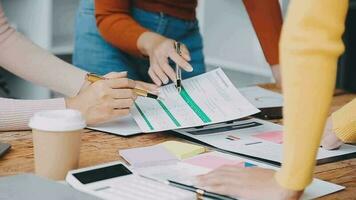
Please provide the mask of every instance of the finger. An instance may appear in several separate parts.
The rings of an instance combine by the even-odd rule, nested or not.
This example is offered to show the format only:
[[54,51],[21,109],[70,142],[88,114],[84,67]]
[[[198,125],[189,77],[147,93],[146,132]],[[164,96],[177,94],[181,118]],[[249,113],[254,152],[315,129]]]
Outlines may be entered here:
[[159,78],[162,82],[163,84],[167,84],[169,81],[168,77],[166,75],[162,70],[161,68],[157,66],[158,67],[154,67],[152,68],[154,72]]
[[148,73],[152,80],[157,86],[161,86],[162,84],[162,82],[161,81],[152,69],[151,67],[148,72]]
[[183,58],[175,52],[170,52],[169,55],[170,58],[177,64],[186,71],[191,72],[193,71],[193,69],[191,65]]
[[190,61],[191,61],[191,59],[189,51],[187,47],[183,44],[182,46],[181,44],[181,55],[185,60]]
[[339,148],[340,148],[340,147],[343,143],[342,141],[338,139],[335,135],[329,135],[325,136],[322,140],[321,145],[324,149],[331,150],[335,150]]
[[110,79],[106,80],[109,86],[114,89],[123,88],[134,88],[136,85],[135,81],[132,80],[127,78],[120,78],[118,79]]
[[111,72],[105,75],[103,76],[108,79],[121,78],[126,78],[127,76],[127,71],[122,71],[124,72]]
[[332,145],[326,144],[328,145],[322,144],[322,148],[327,150],[331,150],[329,151],[333,150],[337,150],[341,147],[342,143],[337,143],[339,144],[330,144]]
[[112,119],[113,118],[129,115],[128,114],[130,113],[130,109],[113,109],[110,114]]
[[114,99],[136,99],[137,96],[135,92],[131,89],[112,89],[108,92],[110,96],[110,97]]
[[136,88],[143,89],[143,90],[147,90],[156,94],[160,93],[159,92],[159,87],[157,85],[144,82],[140,81],[136,81]]
[[117,99],[112,101],[110,107],[114,109],[128,109],[133,105],[134,101],[134,100],[130,98],[128,99]]
[[177,79],[176,78],[176,74],[172,68],[167,62],[162,60],[161,62],[160,60],[160,65],[163,70],[164,73],[175,83]]

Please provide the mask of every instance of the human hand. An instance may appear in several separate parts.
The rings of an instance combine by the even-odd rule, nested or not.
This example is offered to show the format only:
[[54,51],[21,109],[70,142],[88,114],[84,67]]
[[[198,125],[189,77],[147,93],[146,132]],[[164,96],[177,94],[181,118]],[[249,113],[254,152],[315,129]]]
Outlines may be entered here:
[[88,125],[92,125],[107,121],[114,118],[127,115],[129,114],[129,109],[133,104],[134,100],[136,99],[136,95],[132,89],[136,86],[136,82],[127,78],[127,72],[117,73],[118,72],[113,72],[103,76],[108,79],[98,81],[92,84],[86,84],[81,90],[77,96],[70,98],[66,98],[66,104],[67,108],[79,110],[85,118]]
[[151,32],[145,32],[140,36],[138,40],[137,45],[143,54],[149,56],[150,65],[148,73],[154,83],[159,86],[163,84],[167,84],[169,81],[169,79],[176,83],[176,73],[169,64],[169,59],[176,63],[183,69],[189,72],[193,71],[192,66],[187,62],[191,60],[189,52],[187,48],[183,43],[181,46],[181,57],[176,51],[174,45],[174,40],[167,38],[155,33]]
[[158,95],[160,91],[159,92],[159,87],[157,85],[144,82],[140,81],[135,81],[136,85],[136,88],[145,90],[150,92],[151,93]]
[[212,192],[230,196],[235,198],[250,199],[263,199],[286,200],[294,200],[299,199],[303,192],[301,191],[292,191],[281,187],[276,181],[274,177],[275,173],[274,170],[255,167],[249,168],[243,168],[232,165],[227,165],[206,174],[197,177],[197,186]]
[[280,65],[278,64],[274,65],[272,65],[271,68],[272,73],[274,78],[276,82],[277,87],[280,88],[282,87],[282,80],[281,76]]
[[332,128],[333,127],[332,123],[332,119],[330,116],[327,120],[324,130],[323,138],[322,139],[321,144],[322,148],[329,150],[335,150],[339,148],[343,143],[335,134]]

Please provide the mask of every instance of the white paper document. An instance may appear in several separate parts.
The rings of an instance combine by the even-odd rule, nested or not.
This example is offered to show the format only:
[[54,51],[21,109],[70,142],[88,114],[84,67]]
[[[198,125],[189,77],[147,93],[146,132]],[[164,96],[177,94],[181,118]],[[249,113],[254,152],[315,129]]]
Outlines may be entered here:
[[[270,165],[241,157],[227,154],[219,152],[210,152],[195,156],[195,157],[184,160],[175,164],[169,165],[155,166],[140,168],[135,168],[135,172],[144,176],[154,179],[162,181],[167,180],[171,180],[188,185],[195,185],[195,177],[209,172],[212,170],[217,169],[222,165],[233,165],[237,167],[255,167],[255,166],[277,170],[279,169]],[[344,189],[345,187],[328,182],[317,179],[314,179],[312,183],[307,187],[301,199],[306,200],[313,199],[333,193]]]
[[141,129],[140,129],[131,115],[128,116],[119,118],[109,122],[100,124],[93,127],[87,127],[90,129],[104,132],[111,133],[117,135],[126,136],[142,133]]
[[250,87],[238,88],[241,94],[249,100],[252,104],[258,108],[283,107],[283,96],[280,94],[263,88],[256,86],[252,86]]
[[[230,123],[226,123],[216,124],[198,128],[192,128],[177,130],[174,131],[213,146],[217,148],[233,152],[267,160],[278,163],[282,163],[282,154],[283,150],[282,146],[283,140],[283,126],[266,121],[257,119],[248,119],[246,120],[241,120]],[[343,144],[340,149],[331,151],[320,148],[318,152],[317,159],[319,163],[324,163],[334,161],[341,156],[356,156],[356,146],[352,145]]]
[[220,68],[198,76],[184,80],[181,92],[179,94],[173,83],[161,88],[160,96],[165,100],[157,100],[141,97],[137,99],[131,113],[140,128],[144,132],[153,132],[205,125],[238,119],[244,117],[257,113],[260,111],[256,108],[242,96]]

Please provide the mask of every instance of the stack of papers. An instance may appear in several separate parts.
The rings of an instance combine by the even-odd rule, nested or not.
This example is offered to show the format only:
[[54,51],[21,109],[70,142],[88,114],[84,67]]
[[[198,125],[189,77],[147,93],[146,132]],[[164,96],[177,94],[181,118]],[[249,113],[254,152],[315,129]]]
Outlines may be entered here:
[[174,141],[167,141],[157,145],[145,147],[135,148],[123,150],[120,150],[119,153],[128,163],[134,167],[145,167],[149,166],[173,164],[179,161],[179,160],[188,158],[199,154],[205,152],[206,148],[201,146],[196,145],[182,142]]
[[164,100],[158,100],[142,97],[138,97],[131,111],[131,115],[127,117],[118,119],[95,127],[88,127],[91,129],[112,133],[125,136],[146,132],[154,132],[184,128],[199,126],[234,120],[255,114],[260,111],[254,106],[243,96],[239,92],[220,68],[212,71],[184,80],[182,90],[179,94],[173,83],[161,88],[160,95]]
[[[282,126],[266,121],[256,119],[236,120],[259,112],[258,108],[281,107],[283,103],[282,95],[257,87],[242,88],[240,94],[221,69],[218,69],[183,81],[183,89],[179,94],[173,84],[162,87],[160,95],[165,100],[157,100],[139,97],[135,103],[130,116],[122,119],[95,127],[93,129],[124,135],[129,135],[144,132],[154,132],[168,130],[173,130],[184,135],[221,149],[278,163],[282,162],[282,151],[283,135]],[[135,171],[147,177],[159,180],[171,180],[194,186],[194,176],[207,173],[224,165],[233,165],[237,167],[259,167],[279,169],[270,165],[241,157],[216,152],[204,153],[206,149],[201,146],[173,141],[169,141],[161,144],[149,147],[130,149],[120,151],[120,155],[134,167]],[[302,199],[312,199],[342,190],[344,187],[320,180],[315,179],[305,192]],[[343,145],[339,150],[333,151],[319,150],[317,160],[322,161],[328,159],[356,153],[356,147],[351,145]]]
[[137,134],[142,133],[141,129],[140,129],[131,115],[125,117],[121,117],[110,122],[104,123],[97,125],[94,127],[87,127],[90,129],[105,132],[114,134],[122,136],[129,136]]
[[260,111],[245,99],[238,91],[220,68],[206,73],[183,81],[183,86],[180,94],[172,83],[161,88],[160,95],[165,100],[156,100],[142,97],[138,97],[132,110],[132,115],[136,122],[143,132],[153,132],[199,126],[216,123],[234,120],[257,113]]
[[[255,166],[271,169],[278,170],[278,168],[259,162],[241,157],[222,153],[218,152],[211,152],[207,153],[201,154],[189,159],[184,160],[173,165],[157,166],[137,169],[136,171],[146,177],[162,181],[163,180],[170,180],[188,185],[194,185],[195,181],[195,176],[204,174],[209,172],[223,165],[232,165],[243,168],[250,167],[257,167]],[[303,195],[302,199],[313,199],[329,194],[339,191],[344,189],[345,187],[317,179],[314,179],[312,183],[306,189]]]
[[[195,185],[195,177],[209,172],[225,165],[231,165],[242,168],[259,167],[278,170],[278,168],[265,163],[249,159],[242,157],[219,152],[200,153],[206,149],[197,145],[173,141],[169,141],[160,144],[148,147],[123,150],[120,151],[120,155],[124,157],[132,166],[135,172],[145,177],[159,181],[165,181],[169,180],[193,186]],[[311,185],[306,190],[302,199],[313,199],[342,190],[345,187],[317,179],[314,179]],[[276,131],[274,132],[268,132],[257,134],[252,134],[249,136],[258,138],[262,140],[267,140],[272,143],[276,144],[280,142],[280,132]],[[230,139],[239,140],[244,137],[239,138],[235,136]],[[185,159],[181,157],[189,157]]]
[[265,108],[278,107],[282,107],[283,105],[283,96],[280,94],[257,86],[252,86],[250,87],[238,88],[240,93],[245,97],[249,100],[248,101],[258,108],[260,109]]
[[[174,130],[178,133],[195,139],[220,149],[253,157],[269,161],[276,164],[280,164],[282,162],[283,140],[283,126],[268,121],[257,119],[248,119],[246,120],[241,120],[230,123],[224,123],[211,125],[203,127]],[[318,152],[317,158],[318,164],[334,161],[344,157],[345,156],[356,156],[356,146],[352,145],[344,144],[337,150],[330,151],[320,148]]]

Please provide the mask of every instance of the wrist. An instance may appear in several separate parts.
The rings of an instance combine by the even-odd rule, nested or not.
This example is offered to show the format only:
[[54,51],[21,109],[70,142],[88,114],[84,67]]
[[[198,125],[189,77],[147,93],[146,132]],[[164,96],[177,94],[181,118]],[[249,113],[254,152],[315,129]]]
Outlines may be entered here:
[[91,84],[90,80],[89,82],[87,76],[89,75],[86,75],[85,79],[78,93],[78,94],[85,90],[90,84],[91,86]]
[[303,194],[304,192],[304,190],[299,190],[301,191],[289,189],[281,185],[279,181],[277,180],[277,176],[275,176],[279,174],[275,174],[273,182],[280,189],[278,190],[279,196],[278,194],[280,200],[299,200]]
[[65,98],[65,105],[66,109],[73,109],[77,110],[75,104],[75,102],[73,98],[67,97],[69,98]]
[[70,98],[65,98],[65,103],[66,109],[71,109],[76,110],[80,112],[85,119],[86,117],[86,111],[85,106],[81,105],[85,102],[80,102],[80,99],[79,101],[77,96],[75,97]]
[[137,41],[137,46],[139,50],[143,55],[148,56],[154,47],[155,43],[156,45],[158,41],[166,39],[164,37],[156,33],[147,31],[147,32],[142,33],[139,37]]

